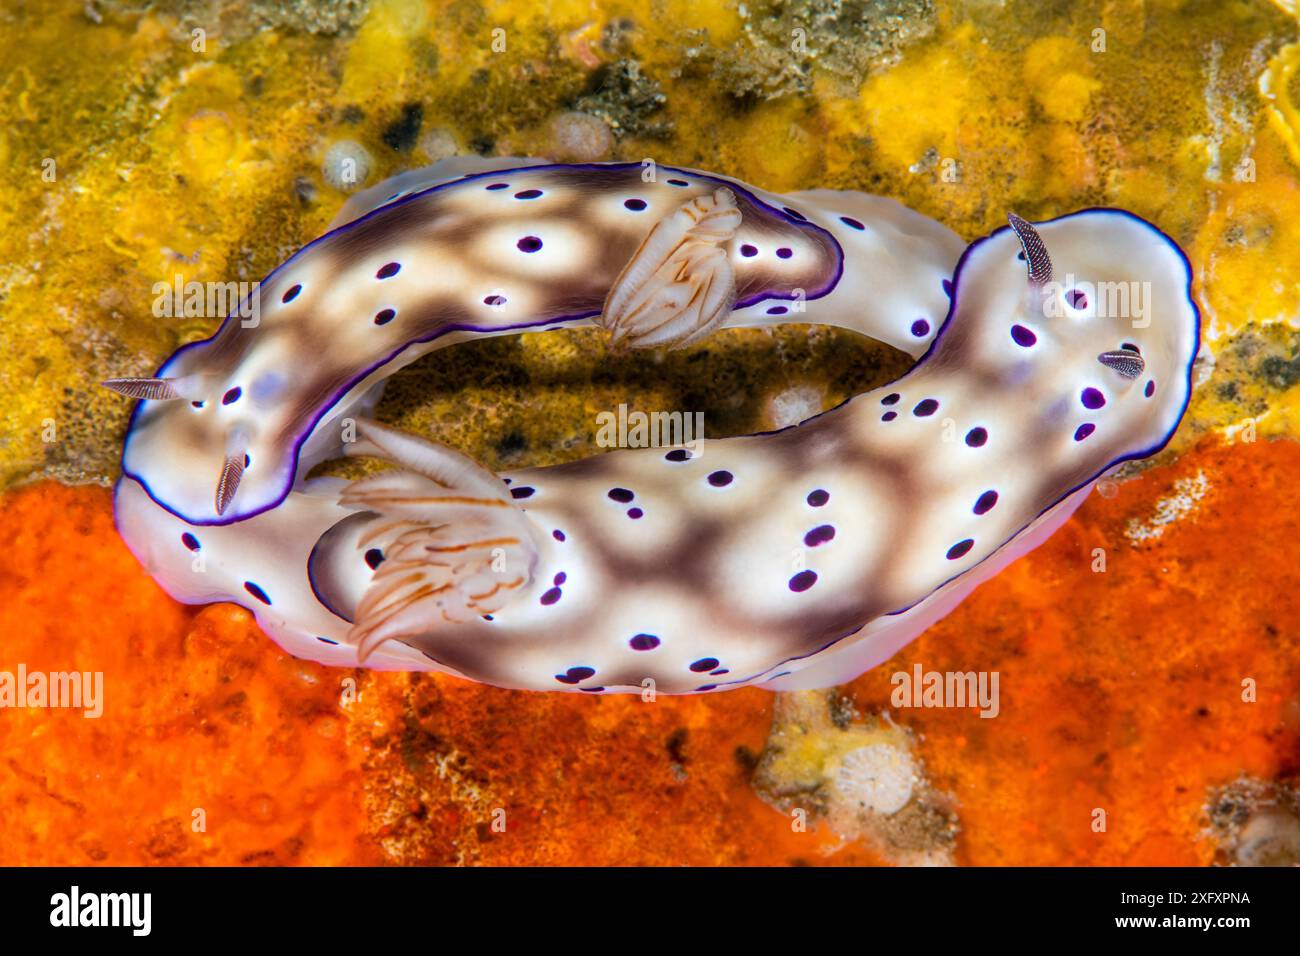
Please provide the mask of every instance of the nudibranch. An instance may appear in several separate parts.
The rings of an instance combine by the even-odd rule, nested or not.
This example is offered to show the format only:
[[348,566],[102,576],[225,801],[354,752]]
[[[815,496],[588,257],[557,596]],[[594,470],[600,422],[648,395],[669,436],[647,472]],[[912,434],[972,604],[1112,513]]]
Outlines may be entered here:
[[[397,466],[354,482],[323,478],[301,483],[274,507],[234,524],[187,519],[162,505],[129,473],[117,488],[117,525],[132,550],[175,598],[188,602],[233,601],[251,609],[265,630],[292,654],[333,664],[440,671],[503,687],[581,692],[709,692],[745,686],[792,689],[838,684],[885,660],[958,604],[977,585],[1047,538],[1116,464],[1152,454],[1166,444],[1185,412],[1200,333],[1189,264],[1174,242],[1147,222],[1119,210],[1091,209],[1035,225],[1018,218],[965,250],[951,279],[951,305],[920,361],[900,379],[781,432],[708,441],[700,455],[683,448],[618,450],[574,463],[496,475],[444,446],[363,419],[349,453],[377,457]],[[778,218],[769,227],[790,243],[801,227]],[[768,276],[764,290],[787,288]]]
[[685,169],[640,164],[536,165],[459,158],[396,178],[353,199],[332,231],[309,244],[271,273],[210,339],[181,348],[152,376],[104,383],[139,400],[123,451],[122,472],[173,515],[197,526],[232,524],[283,504],[298,477],[341,451],[340,421],[372,409],[386,378],[429,351],[467,338],[598,323],[630,346],[685,345],[720,327],[807,321],[849,327],[918,356],[931,342],[949,303],[944,285],[964,246],[957,234],[891,200],[856,193],[819,190],[780,197],[727,178]]

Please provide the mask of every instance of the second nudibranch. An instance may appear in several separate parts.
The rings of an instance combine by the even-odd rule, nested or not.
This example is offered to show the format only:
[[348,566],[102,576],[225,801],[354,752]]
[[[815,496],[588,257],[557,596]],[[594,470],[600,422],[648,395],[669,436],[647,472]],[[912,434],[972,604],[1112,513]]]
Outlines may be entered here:
[[783,198],[720,176],[662,166],[649,171],[641,164],[548,165],[482,169],[441,182],[437,166],[394,195],[382,195],[348,212],[342,225],[302,249],[261,282],[247,319],[232,314],[211,339],[181,348],[154,376],[105,383],[139,400],[124,447],[122,470],[162,507],[195,526],[231,524],[279,506],[300,476],[342,450],[339,422],[371,409],[386,378],[432,349],[469,338],[598,322],[631,346],[687,345],[719,327],[805,321],[848,327],[918,356],[930,344],[949,303],[945,284],[964,245],[952,231],[885,198],[822,189]]
[[1045,540],[1085,498],[1096,480],[1120,462],[1153,454],[1169,440],[1186,408],[1200,332],[1188,263],[1174,243],[1148,223],[1118,210],[1089,210],[1038,225],[1020,220],[969,247],[955,272],[951,312],[924,357],[901,379],[779,433],[707,441],[698,455],[684,449],[621,450],[565,465],[494,475],[452,450],[365,420],[351,453],[379,457],[399,466],[349,484],[333,478],[309,482],[274,509],[233,526],[204,527],[162,509],[129,474],[117,486],[117,525],[132,550],[176,598],[194,603],[231,599],[253,610],[262,626],[289,652],[328,663],[442,671],[505,687],[586,692],[706,692],[753,685],[786,690],[839,684],[887,659],[1002,567]]

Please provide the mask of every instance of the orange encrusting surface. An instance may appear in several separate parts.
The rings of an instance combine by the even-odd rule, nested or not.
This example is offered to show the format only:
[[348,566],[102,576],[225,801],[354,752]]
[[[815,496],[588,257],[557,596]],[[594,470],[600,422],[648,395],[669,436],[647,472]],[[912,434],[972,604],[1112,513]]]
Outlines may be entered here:
[[317,667],[276,654],[245,611],[230,605],[190,608],[173,602],[144,572],[115,534],[108,491],[48,483],[7,494],[0,509],[0,671],[103,671],[103,715],[84,719],[81,711],[24,709],[0,710],[0,797],[5,833],[0,863],[7,865],[321,864],[363,858],[363,819],[357,803],[358,772],[346,745],[347,722],[337,707],[337,685]]
[[[368,808],[392,861],[419,864],[462,862],[492,865],[767,865],[878,862],[864,848],[852,846],[829,858],[838,841],[831,832],[795,832],[788,820],[758,798],[749,785],[749,770],[737,750],[760,751],[771,719],[771,693],[749,689],[712,697],[658,698],[653,704],[632,696],[581,699],[568,695],[502,691],[458,680],[421,680],[412,688],[392,675],[377,675],[378,693],[361,714],[372,751],[367,763]],[[492,831],[493,811],[504,810],[505,833]],[[411,746],[433,760],[411,762]],[[445,780],[431,772],[431,763],[445,770]]]
[[[863,708],[889,706],[889,674],[921,662],[928,671],[1000,671],[1001,714],[984,720],[970,710],[904,710],[898,717],[926,736],[922,751],[935,784],[956,793],[962,825],[961,860],[980,865],[1207,865],[1215,849],[1202,832],[1207,789],[1246,774],[1268,779],[1300,769],[1300,512],[1295,501],[1300,445],[1288,440],[1221,446],[1207,439],[1177,462],[1123,483],[1109,501],[1096,493],[1047,544],[979,589],[963,606],[884,666],[853,682],[854,697]],[[1146,519],[1179,479],[1204,471],[1209,487],[1194,513],[1169,524],[1161,538],[1134,547],[1124,535],[1130,518]],[[1106,811],[1106,832],[1092,832],[1093,811]],[[1255,681],[1257,702],[1243,702],[1243,680]],[[1091,571],[1097,548],[1106,551],[1105,573]]]
[[[0,710],[0,806],[6,809],[0,864],[298,863],[669,864],[871,863],[879,858],[855,844],[842,847],[825,826],[804,834],[759,799],[749,784],[748,757],[763,748],[773,699],[760,690],[654,701],[505,692],[448,678],[328,669],[286,658],[242,611],[225,605],[198,610],[175,605],[153,583],[116,538],[107,491],[45,484],[0,499],[0,670],[103,670],[106,706],[98,721],[57,710]],[[987,584],[924,637],[847,688],[864,712],[890,707],[890,674],[919,662],[928,670],[998,670],[1002,713],[984,721],[972,710],[894,710],[894,718],[916,730],[928,777],[955,796],[961,823],[957,861],[969,864],[1206,864],[1214,849],[1200,832],[1206,791],[1243,773],[1269,778],[1300,766],[1300,517],[1292,498],[1300,445],[1287,440],[1230,446],[1203,443],[1177,461],[1120,485],[1113,499],[1095,495],[1049,543]],[[1208,487],[1195,509],[1148,543],[1133,546],[1123,532],[1131,519],[1147,520],[1178,479],[1205,473]],[[1258,683],[1258,702],[1241,701],[1245,677]],[[344,706],[344,681],[355,679],[361,698]],[[1092,832],[1094,809],[1106,810],[1106,832]],[[1095,548],[1106,550],[1106,572],[1092,571]],[[190,827],[194,809],[205,811],[206,831]]]

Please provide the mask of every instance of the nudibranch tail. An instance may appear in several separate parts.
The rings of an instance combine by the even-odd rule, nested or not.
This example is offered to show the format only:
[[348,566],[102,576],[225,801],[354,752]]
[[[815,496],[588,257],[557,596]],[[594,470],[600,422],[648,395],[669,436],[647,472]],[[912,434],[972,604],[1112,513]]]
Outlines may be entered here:
[[530,582],[537,551],[528,524],[496,476],[456,451],[363,419],[358,425],[359,443],[349,453],[383,458],[404,467],[358,480],[344,488],[338,504],[374,516],[357,539],[357,547],[381,554],[373,577],[357,605],[348,637],[362,663],[384,643],[467,622],[498,609]]
[[655,225],[614,282],[597,323],[611,332],[613,342],[640,348],[663,346],[682,348],[708,335],[728,317],[737,296],[734,273],[724,246],[734,237],[742,219],[733,190],[721,186],[710,195],[694,197]]

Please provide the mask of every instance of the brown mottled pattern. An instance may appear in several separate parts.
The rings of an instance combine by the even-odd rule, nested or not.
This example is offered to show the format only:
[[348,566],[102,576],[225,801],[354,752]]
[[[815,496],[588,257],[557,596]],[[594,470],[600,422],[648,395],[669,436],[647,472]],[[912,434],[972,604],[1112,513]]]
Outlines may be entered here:
[[[745,678],[772,668],[781,660],[809,655],[906,602],[886,565],[864,569],[849,602],[825,602],[816,598],[781,615],[760,614],[729,590],[718,574],[719,550],[736,515],[680,503],[671,518],[675,531],[672,546],[631,557],[611,544],[611,533],[637,534],[635,522],[611,528],[576,504],[561,502],[547,506],[545,523],[564,527],[569,540],[591,549],[586,563],[599,566],[609,578],[658,593],[659,600],[674,601],[677,595],[705,596],[709,615],[698,620],[696,633],[675,636],[707,649],[709,633],[746,635],[754,654],[749,669],[731,656],[731,674],[716,679],[700,673],[671,674],[652,658],[632,655],[625,666],[605,671],[586,683],[635,688],[651,677],[660,693],[689,693],[704,684]],[[768,497],[773,508],[796,508],[821,471],[843,462],[854,412],[849,404],[811,423],[770,436],[711,441],[705,459],[727,445],[760,455],[776,466]],[[475,625],[440,629],[404,642],[426,652],[435,662],[482,681],[509,686],[520,635]],[[615,452],[543,470],[533,478],[565,499],[567,486],[638,486],[663,453],[659,450]],[[906,482],[911,471],[905,459],[863,461],[866,466],[885,475],[897,491],[890,538],[906,535],[909,498]],[[578,622],[566,617],[554,627],[530,630],[529,642],[567,644],[574,664],[582,664],[586,628],[601,626],[599,620]],[[754,555],[756,575],[774,556]],[[785,589],[787,574],[776,575],[772,586]],[[852,404],[870,405],[872,396],[862,396]],[[694,476],[701,481],[710,469],[707,465]],[[626,595],[610,594],[610,601],[626,601]]]
[[[530,605],[503,608],[494,627],[474,623],[403,639],[445,667],[492,684],[563,688],[547,674],[582,665],[597,669],[583,686],[635,688],[650,677],[661,692],[679,693],[771,673],[783,662],[814,654],[851,632],[924,600],[950,581],[967,574],[1112,462],[1158,444],[1179,419],[1188,366],[1196,351],[1194,314],[1185,306],[1167,311],[1146,330],[1101,321],[1049,320],[1024,312],[1024,265],[1015,261],[1016,244],[1003,235],[967,267],[959,312],[928,358],[907,376],[800,426],[776,434],[709,441],[701,459],[666,466],[661,449],[624,450],[573,463],[511,475],[537,491],[522,504],[544,537],[552,527],[564,528],[567,543],[552,548],[538,587],[544,590],[554,571],[589,575],[599,581],[600,596],[542,613]],[[789,546],[823,520],[836,527],[835,549],[871,534],[882,546],[879,557],[797,595],[787,592],[789,549],[779,544],[735,556],[737,528],[767,524],[791,529]],[[1090,279],[1151,278],[1167,303],[1187,297],[1182,267],[1171,251],[1150,245],[1126,252],[1123,240],[1145,240],[1134,226],[1104,237],[1115,245],[1111,262],[1085,265]],[[653,653],[620,652],[631,635],[618,611],[666,607],[700,608]],[[1141,386],[1096,361],[1117,335],[1139,343],[1160,383],[1160,402],[1144,398]],[[720,660],[730,673],[714,678],[665,660],[670,642]],[[1045,226],[1043,235],[1064,254],[1090,239],[1086,221]],[[632,522],[603,500],[609,487],[633,488],[646,517]],[[712,469],[725,468],[736,474],[737,496],[698,493]],[[1037,324],[1041,347],[1037,353],[1014,344],[1006,330],[1016,321]],[[1105,411],[1081,411],[1079,389],[1096,382],[1109,396]],[[971,505],[984,488],[1000,490],[997,508],[976,518]],[[845,497],[845,473],[870,480],[871,499]],[[830,504],[814,513],[802,507],[809,489],[831,488]],[[961,437],[974,424],[990,429],[987,448],[968,449]],[[938,413],[921,418],[910,411],[929,396],[943,396]],[[1098,431],[1082,443],[1072,439],[1080,418],[1099,421]],[[948,559],[947,549],[969,534],[976,544],[960,559]],[[847,553],[827,548],[809,557],[844,564]],[[642,546],[649,525],[667,533]],[[880,399],[897,390],[903,399],[887,407]],[[881,413],[895,407],[900,418],[883,424]],[[785,604],[757,605],[785,593]]]
[[[739,301],[767,294],[789,298],[802,289],[810,297],[834,285],[842,259],[833,238],[812,225],[793,222],[752,198],[742,185],[660,167],[656,183],[642,183],[640,165],[510,170],[447,185],[379,209],[306,247],[260,285],[260,323],[252,329],[230,319],[209,343],[188,350],[167,374],[206,373],[219,382],[208,402],[211,409],[227,388],[242,384],[248,363],[276,354],[291,383],[274,407],[258,409],[247,423],[254,462],[227,517],[244,512],[251,498],[266,507],[272,484],[291,481],[295,450],[322,415],[353,389],[418,357],[421,343],[461,326],[489,333],[598,314],[613,281],[655,222],[692,198],[710,193],[721,181],[733,187],[744,220],[730,247],[750,242],[798,241],[815,253],[766,265],[734,256]],[[136,422],[137,432],[167,428],[166,448],[192,459],[194,476],[210,499],[224,456],[227,428],[177,402],[148,406]],[[516,255],[513,239],[542,231],[542,223],[583,237],[589,252],[567,250],[562,241],[535,254],[538,260],[568,257],[572,264],[555,275]],[[593,212],[593,204],[614,194],[643,197],[652,205],[644,213],[601,217]],[[482,306],[498,280],[521,292],[531,303],[526,315]],[[372,271],[389,260],[403,264],[402,273],[380,282]],[[372,316],[382,307],[396,307],[398,316],[378,326]],[[541,189],[541,198],[515,201],[509,197],[524,189]],[[289,304],[281,304],[281,296],[296,283],[303,288]],[[493,181],[509,182],[506,191],[485,192]],[[148,474],[147,467],[128,461],[130,473]],[[415,291],[428,280],[445,291]],[[685,179],[690,187],[668,186],[667,179]],[[432,273],[413,274],[420,259]]]
[[[777,678],[792,659],[792,683],[826,687],[885,659],[986,577],[1052,532],[1100,473],[1126,457],[1146,455],[1167,440],[1184,410],[1198,330],[1187,264],[1169,240],[1131,216],[1097,209],[1038,226],[1060,277],[1143,286],[1146,319],[1042,311],[1076,297],[1028,281],[1016,238],[1006,229],[970,248],[954,278],[954,311],[923,360],[903,378],[799,426],[775,434],[708,441],[697,456],[674,462],[659,448],[621,450],[569,465],[513,473],[508,508],[433,504],[420,511],[395,502],[404,497],[440,498],[438,474],[457,475],[473,498],[505,491],[490,473],[436,464],[456,453],[401,435],[369,436],[370,451],[404,466],[333,493],[296,492],[265,516],[203,531],[212,574],[190,575],[178,520],[146,502],[124,480],[118,501],[124,537],[165,571],[159,578],[188,600],[239,599],[249,575],[276,595],[275,610],[258,616],[283,645],[312,656],[317,635],[331,635],[336,648],[320,652],[332,663],[355,664],[358,652],[374,651],[374,666],[420,667],[424,660],[473,679],[504,686],[556,690],[636,689],[649,677],[663,693],[686,693]],[[324,611],[298,579],[310,568],[342,610],[358,618],[350,631]],[[1131,380],[1097,359],[1128,341],[1142,353],[1144,375]],[[420,546],[475,543],[474,560],[457,569]],[[498,538],[520,542],[499,569],[484,543]],[[619,207],[588,191],[593,222]],[[369,569],[357,541],[382,549],[386,563]],[[357,527],[346,511],[393,509]],[[640,632],[661,641],[644,651],[628,641]],[[473,261],[470,280],[493,267],[490,258]],[[987,430],[987,441],[963,441],[974,426]],[[341,291],[350,296],[371,286],[348,280]],[[453,265],[479,254],[466,248],[461,258],[434,256]],[[807,501],[814,488],[829,492],[825,503]],[[997,491],[996,507],[985,507],[985,491]],[[808,534],[825,523],[835,535]],[[338,327],[334,347],[351,333]],[[1023,323],[1037,338],[1012,330]]]

